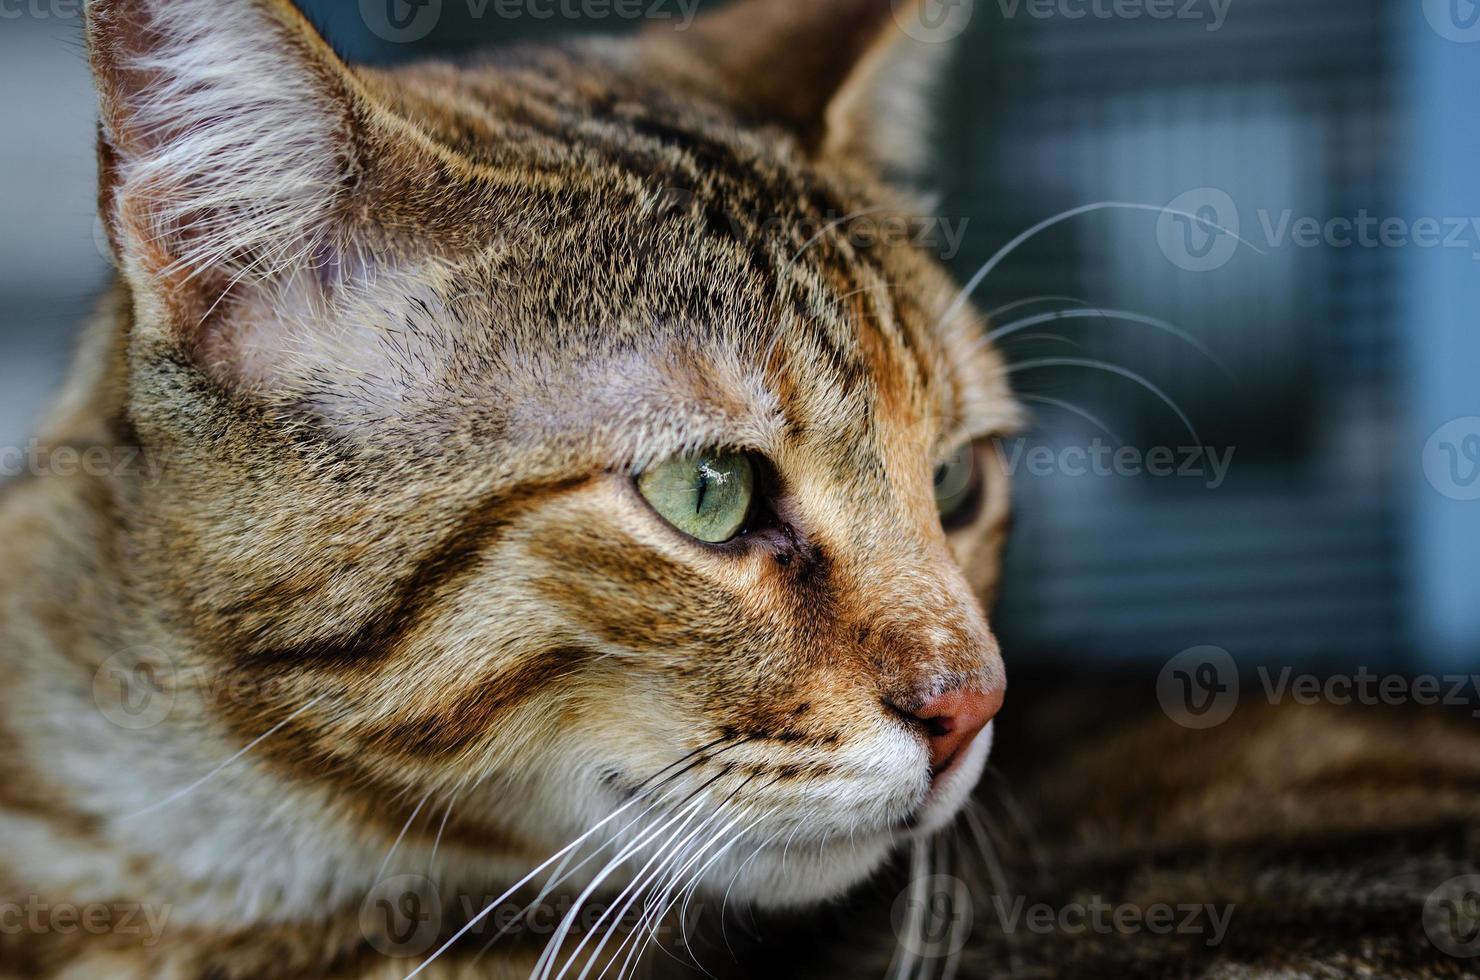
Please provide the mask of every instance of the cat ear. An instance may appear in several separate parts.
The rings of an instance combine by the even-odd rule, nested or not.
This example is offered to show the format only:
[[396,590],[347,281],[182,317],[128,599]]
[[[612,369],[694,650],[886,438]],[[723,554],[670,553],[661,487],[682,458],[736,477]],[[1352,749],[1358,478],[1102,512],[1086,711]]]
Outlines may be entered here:
[[954,40],[970,17],[969,0],[736,0],[717,12],[701,18],[689,30],[653,40],[660,53],[689,77],[716,82],[721,95],[749,113],[782,122],[796,131],[810,150],[823,155],[864,155],[890,172],[916,177],[928,153],[929,92],[950,57]]
[[100,206],[117,259],[131,282],[151,289],[176,321],[197,324],[233,284],[265,278],[305,259],[333,252],[337,216],[357,179],[357,89],[352,75],[289,0],[89,0],[85,9],[89,56],[100,94]]

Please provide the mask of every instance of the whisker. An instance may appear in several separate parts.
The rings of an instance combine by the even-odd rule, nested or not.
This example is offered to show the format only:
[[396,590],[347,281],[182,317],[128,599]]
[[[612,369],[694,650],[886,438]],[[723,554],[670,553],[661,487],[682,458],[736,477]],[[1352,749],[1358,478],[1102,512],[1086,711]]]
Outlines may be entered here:
[[930,865],[932,842],[931,838],[917,838],[911,842],[910,857],[910,881],[908,886],[911,896],[903,931],[910,939],[902,941],[896,946],[895,957],[890,966],[890,973],[897,980],[908,980],[913,975],[915,962],[918,958],[916,940],[923,930],[923,916]]
[[[402,980],[410,980],[424,972],[429,965],[434,962],[466,934],[473,929],[497,907],[525,886],[547,868],[577,848],[622,814],[642,800],[642,796],[634,796],[553,855],[538,865],[461,927],[447,940],[408,974]],[[656,776],[678,765],[682,765],[685,759],[692,759],[697,753],[690,754],[659,771]],[[671,775],[666,779],[675,779],[687,772],[692,766]]]
[[[614,833],[604,842],[569,871],[565,870],[575,852],[571,851],[552,872],[535,897],[520,910],[519,916],[511,917],[510,921],[492,936],[473,959],[474,964],[481,959],[498,940],[509,933],[520,920],[549,896],[558,885],[568,880],[593,861],[608,847],[619,842],[624,834],[650,813],[664,804],[666,800],[661,796],[652,800],[649,805]],[[713,756],[695,761],[667,777],[658,785],[653,787],[652,792],[661,790],[670,783],[696,768],[704,762],[748,741],[742,740],[717,751]],[[686,760],[693,760],[696,753],[691,753],[674,764],[680,764]],[[634,796],[630,803],[636,803],[641,796]]]
[[[629,965],[640,962],[648,947],[657,939],[655,930],[683,893],[665,906],[665,902],[684,873],[712,847],[723,839],[736,824],[743,820],[754,808],[747,805],[728,823],[713,834],[705,844],[671,873],[661,891],[655,896],[650,894],[642,915],[634,927],[613,952],[612,960],[599,976],[600,980],[628,944],[632,944],[618,976],[625,975]],[[697,871],[695,881],[728,848],[727,844]],[[645,930],[649,933],[649,940],[639,939]],[[695,961],[695,965],[708,974],[707,970]],[[585,972],[577,980],[585,980]],[[658,948],[666,950],[658,941]]]
[[722,901],[720,913],[721,934],[733,958],[735,952],[729,942],[727,935],[727,910],[731,892],[735,884],[746,867],[783,832],[784,827],[780,827],[769,837],[758,844],[744,862],[739,865],[727,885]]
[[121,819],[133,819],[168,805],[184,797],[210,780],[245,755],[253,748],[274,734],[322,699],[323,695],[319,695],[306,702],[286,717],[195,781],[182,789],[143,809],[127,815]]
[[[672,847],[662,861],[658,862],[661,851],[634,875],[632,882],[617,895],[612,904],[593,925],[583,938],[559,977],[564,976],[569,964],[595,933],[596,929],[615,911],[611,926],[606,932],[602,940],[592,952],[590,961],[579,975],[577,980],[585,980],[616,929],[620,927],[623,918],[650,883],[654,882],[674,862],[681,858],[683,847],[696,836],[700,834],[723,813],[730,802],[728,798],[687,837]],[[651,874],[643,875],[652,866]]]
[[961,940],[961,931],[967,926],[963,908],[969,906],[970,894],[957,874],[957,857],[959,849],[959,830],[955,830],[952,837],[943,842],[943,848],[942,873],[950,878],[954,883],[950,913],[950,931],[947,941],[947,953],[940,975],[940,980],[954,980],[959,968],[964,946]]
[[[679,918],[680,928],[686,930],[689,901],[708,870],[715,863],[748,833],[779,809],[774,807],[764,813],[738,832],[691,876],[688,884],[679,889],[671,901],[667,898],[678,884],[678,879],[688,867],[693,865],[692,860],[674,874],[671,886],[665,889],[653,905],[650,916],[646,911],[635,932],[641,932],[644,922],[648,923],[649,939],[643,941],[643,951],[652,944],[668,952],[657,937],[655,929],[672,910],[673,905],[682,899],[683,903]],[[748,807],[724,828],[696,855],[695,859],[702,856],[702,852],[722,840],[726,833],[753,808]],[[695,966],[707,975],[713,975],[698,961],[697,956],[688,944],[686,931],[682,936]],[[774,778],[769,785],[774,785]]]
[[431,874],[442,838],[458,795],[458,790],[454,790],[449,799],[438,828],[428,862],[428,874]]
[[1053,311],[1021,319],[992,330],[976,342],[976,346],[983,347],[1025,329],[1061,320],[1076,319],[1094,319],[1117,320],[1147,326],[1169,334],[1183,341],[1203,355],[1228,377],[1233,378],[1232,373],[1226,365],[1211,349],[1184,330],[1166,321],[1135,312],[1112,309],[1088,308],[1089,309]]
[[1021,400],[1050,405],[1072,413],[1088,421],[1117,442],[1123,444],[1124,440],[1113,431],[1100,419],[1086,410],[1065,400],[1044,396],[1024,393],[1017,395]]
[[967,282],[937,323],[937,329],[957,315],[964,308],[973,292],[998,265],[1018,247],[1044,230],[1081,215],[1102,210],[1121,210],[1146,211],[1183,217],[1197,222],[1203,227],[1228,234],[1261,255],[1265,253],[1252,243],[1200,216],[1163,207],[1133,202],[1102,201],[1073,208],[1043,220],[1016,236],[989,258]]
[[388,866],[412,824],[432,795],[429,791],[420,800],[412,811],[382,862],[375,876],[375,881],[382,880]]
[[1048,341],[1062,344],[1080,349],[1085,348],[1082,343],[1058,334],[1040,333],[1024,334],[1013,339],[1018,342],[1035,341]]
[[1020,299],[1006,304],[986,313],[983,317],[991,323],[1007,312],[1026,306],[1047,302],[1063,302],[1074,303],[1081,307],[1087,307],[1091,305],[1081,298],[1065,294],[1046,294],[1037,296]]
[[1001,803],[1016,831],[1025,842],[1031,859],[1036,867],[1041,868],[1045,865],[1042,846],[1033,822],[1028,817],[1016,795],[1012,790],[1007,777],[997,768],[989,764],[985,770],[993,779],[993,797]]
[[[549,877],[538,893],[520,912],[520,916],[512,917],[509,922],[492,936],[473,959],[474,964],[481,959],[498,940],[509,933],[518,921],[547,897],[555,887],[567,880],[596,859],[605,848],[619,841],[622,835],[649,813],[666,802],[661,796],[621,828],[591,854],[568,871],[564,870],[575,853],[567,855]],[[670,766],[690,762],[684,768],[665,777],[652,791],[659,790],[707,761],[711,761],[726,752],[750,742],[752,738],[738,738],[731,736],[716,740],[690,753],[640,784],[645,787]],[[732,742],[708,756],[694,760],[697,755],[727,741]],[[640,797],[634,796],[633,803]],[[721,777],[717,776],[711,783]]]
[[661,834],[668,832],[675,822],[681,822],[660,847],[665,849],[676,835],[680,834],[701,808],[704,800],[699,797],[655,828],[641,834],[638,839],[623,847],[578,895],[571,908],[562,919],[554,935],[546,945],[531,975],[531,980],[549,980],[556,958],[568,937],[576,917],[589,899],[607,878],[612,874],[634,853]]
[[[963,811],[970,829],[975,839],[997,896],[1004,901],[1011,895],[1011,889],[1000,861],[974,810],[969,808]],[[1009,970],[1012,977],[1022,974],[1023,966],[1017,946],[1016,935],[1010,930],[1003,928],[1002,933],[1009,957]]]
[[1192,436],[1197,445],[1202,445],[1202,440],[1189,418],[1176,402],[1160,388],[1144,377],[1128,369],[1096,359],[1072,358],[1041,358],[1013,364],[1002,370],[1005,375],[1043,367],[1081,367],[1104,371],[1132,380],[1154,395],[1173,411]]
[[[571,910],[562,920],[555,936],[546,946],[532,976],[547,980],[554,965],[554,958],[565,942],[576,916],[594,891],[633,853],[689,810],[696,812],[704,801],[702,795],[716,782],[729,773],[722,771],[697,788],[682,804],[678,814],[660,826],[658,831],[648,833],[641,839],[624,848],[620,854],[609,862],[578,897]],[[681,832],[693,815],[691,812],[677,832]],[[673,838],[661,845],[666,848]]]

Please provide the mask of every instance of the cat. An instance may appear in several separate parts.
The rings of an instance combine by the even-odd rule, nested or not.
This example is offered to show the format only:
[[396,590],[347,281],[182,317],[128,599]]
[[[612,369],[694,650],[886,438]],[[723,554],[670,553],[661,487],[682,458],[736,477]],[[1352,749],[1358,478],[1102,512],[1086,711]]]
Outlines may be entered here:
[[[40,439],[56,466],[6,489],[1,508],[5,755],[0,776],[0,901],[25,928],[0,930],[0,969],[21,977],[347,977],[559,975],[566,964],[617,967],[647,942],[628,912],[701,904],[806,911],[844,895],[952,822],[983,769],[1007,679],[987,618],[1008,514],[1007,479],[985,446],[1021,418],[982,323],[939,262],[910,240],[854,240],[846,216],[912,214],[927,80],[949,47],[916,37],[909,4],[887,0],[740,0],[681,30],[523,47],[390,69],[348,66],[288,0],[87,0],[85,39],[99,94],[99,205],[119,275]],[[489,914],[557,895],[576,901],[542,929]],[[109,465],[62,472],[66,453],[87,453]],[[608,914],[579,924],[579,905],[601,901]]]

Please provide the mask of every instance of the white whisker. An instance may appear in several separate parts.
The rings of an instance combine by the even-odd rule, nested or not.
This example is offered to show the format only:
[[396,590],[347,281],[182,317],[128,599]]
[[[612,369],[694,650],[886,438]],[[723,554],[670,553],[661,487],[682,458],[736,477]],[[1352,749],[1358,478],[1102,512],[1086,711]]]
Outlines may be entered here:
[[175,802],[192,792],[247,754],[253,748],[287,725],[291,721],[322,699],[321,695],[310,699],[286,717],[195,781],[182,789],[143,809],[127,815],[121,819],[133,819]]
[[1173,411],[1192,436],[1198,446],[1203,444],[1201,438],[1187,415],[1167,393],[1146,378],[1128,369],[1095,359],[1073,358],[1041,358],[1013,364],[1004,369],[1002,373],[1011,374],[1043,367],[1082,367],[1109,372],[1132,380],[1154,395]]
[[1053,226],[1081,215],[1102,210],[1122,210],[1147,211],[1184,217],[1197,222],[1202,226],[1228,234],[1260,254],[1265,254],[1261,249],[1232,232],[1198,216],[1163,207],[1132,202],[1102,201],[1073,208],[1043,220],[1018,235],[1001,248],[970,278],[940,319],[937,328],[948,322],[963,309],[974,291],[997,266],[1019,246],[1041,232]]
[[683,821],[674,833],[680,833],[705,801],[701,793],[690,803],[681,808],[679,812],[657,827],[640,835],[638,839],[621,849],[617,855],[609,861],[577,897],[570,910],[562,919],[555,934],[545,947],[531,974],[530,980],[548,980],[559,951],[563,946],[582,907],[610,875],[616,872],[627,859],[651,840],[666,831],[677,821]]
[[1217,355],[1195,338],[1179,327],[1160,319],[1128,311],[1109,309],[1090,308],[1077,310],[1054,311],[1025,318],[991,330],[977,343],[982,347],[1024,329],[1060,320],[1089,318],[1119,320],[1148,326],[1174,336],[1190,345],[1215,365],[1227,376],[1232,378],[1232,373]]
[[640,796],[629,800],[529,872],[471,919],[402,980],[410,980],[420,974],[465,935],[474,928],[496,908],[526,885],[547,868],[584,843],[608,824],[641,800]]
[[430,798],[431,794],[429,791],[417,804],[403,826],[385,857],[373,880],[380,881],[383,877],[386,870],[412,824]]
[[1117,442],[1123,444],[1124,440],[1097,417],[1086,410],[1065,400],[1045,396],[1029,394],[1019,394],[1019,398],[1024,401],[1045,404],[1067,411],[1088,421]]

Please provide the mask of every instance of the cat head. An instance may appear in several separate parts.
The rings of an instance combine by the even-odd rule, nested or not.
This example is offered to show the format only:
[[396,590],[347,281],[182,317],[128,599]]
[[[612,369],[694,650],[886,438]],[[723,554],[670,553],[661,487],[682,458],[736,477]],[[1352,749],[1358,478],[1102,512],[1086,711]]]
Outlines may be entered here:
[[853,237],[848,215],[906,215],[910,206],[881,176],[908,164],[920,142],[898,68],[940,56],[899,28],[908,5],[887,0],[749,0],[704,17],[690,31],[498,51],[472,59],[379,70],[345,65],[286,0],[91,0],[87,38],[101,97],[101,206],[128,297],[127,328],[118,341],[117,428],[163,464],[159,480],[119,492],[131,585],[149,629],[170,637],[171,655],[227,678],[208,707],[243,742],[271,730],[252,755],[290,786],[316,789],[347,819],[398,828],[405,814],[383,801],[456,797],[445,852],[530,864],[596,825],[630,838],[666,818],[727,830],[736,846],[708,874],[743,899],[783,904],[833,896],[877,867],[896,843],[949,822],[980,775],[1005,678],[982,605],[993,590],[1006,505],[1005,478],[981,445],[1017,417],[997,358],[941,265],[907,236]]

